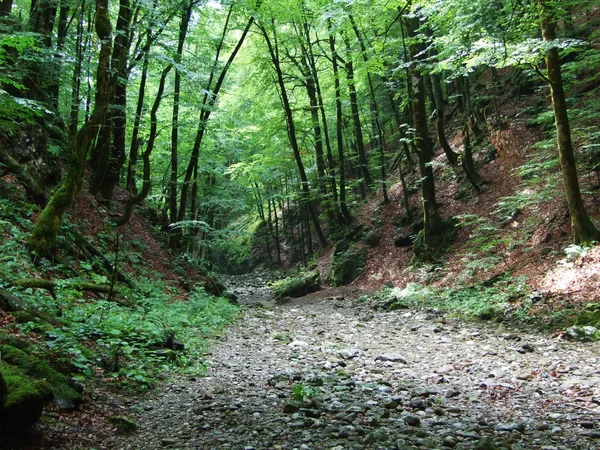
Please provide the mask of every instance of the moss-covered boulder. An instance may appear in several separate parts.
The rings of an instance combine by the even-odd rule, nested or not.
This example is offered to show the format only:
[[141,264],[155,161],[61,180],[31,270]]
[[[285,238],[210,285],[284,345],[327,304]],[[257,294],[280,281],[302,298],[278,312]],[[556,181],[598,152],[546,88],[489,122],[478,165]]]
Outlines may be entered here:
[[367,259],[368,252],[366,248],[352,243],[345,251],[335,252],[332,257],[330,265],[331,275],[331,281],[334,286],[340,286],[349,284],[361,274]]
[[309,293],[318,291],[320,288],[320,274],[319,270],[314,270],[303,273],[296,277],[289,277],[282,280],[279,280],[273,284],[275,290],[274,295],[275,299],[280,299],[284,297],[298,297],[309,294]]
[[82,395],[73,388],[67,377],[56,370],[45,360],[34,355],[26,353],[18,348],[8,344],[4,344],[0,346],[0,352],[2,355],[2,361],[19,369],[23,374],[36,379],[44,380],[50,385],[57,403],[60,407],[69,409],[74,407],[80,403]]
[[15,427],[28,427],[36,423],[41,416],[45,404],[54,398],[54,394],[52,388],[45,380],[34,380],[22,374],[22,372],[5,364],[0,364],[0,373],[6,384],[6,400],[0,416],[1,421]]
[[2,411],[6,402],[8,391],[7,385],[1,372],[0,373],[0,411]]

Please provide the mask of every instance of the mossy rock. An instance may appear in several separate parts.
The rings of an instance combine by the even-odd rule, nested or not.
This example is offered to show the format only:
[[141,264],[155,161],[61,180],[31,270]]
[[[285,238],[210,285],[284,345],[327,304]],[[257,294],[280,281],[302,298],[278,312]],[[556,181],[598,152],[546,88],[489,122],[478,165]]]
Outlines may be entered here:
[[27,323],[33,323],[34,325],[32,331],[36,333],[44,333],[51,330],[53,327],[53,325],[46,321],[26,311],[15,311],[11,313],[15,319],[16,322],[20,324]]
[[476,313],[477,318],[483,321],[489,321],[502,322],[504,319],[504,314],[501,308],[490,306]]
[[413,245],[414,256],[415,262],[432,262],[438,259],[441,255],[445,253],[450,246],[456,233],[456,224],[454,220],[450,219],[443,222],[440,232],[428,236],[428,241],[426,244],[425,239],[424,230],[422,230],[418,233]]
[[0,373],[5,381],[7,390],[7,394],[1,418],[3,422],[7,423],[12,426],[20,428],[28,427],[36,423],[41,416],[45,404],[51,400],[54,396],[53,390],[49,383],[43,380],[35,380],[26,376],[20,371],[3,363],[0,367]]
[[363,238],[363,242],[370,247],[374,247],[378,245],[381,241],[382,233],[380,229],[376,229],[370,231],[365,234]]
[[277,300],[287,296],[290,297],[299,297],[320,290],[320,272],[317,270],[313,270],[305,273],[297,277],[283,279],[274,283],[275,291],[274,295]]
[[0,410],[1,412],[4,408],[8,394],[8,389],[7,384],[3,376],[1,371],[0,374]]
[[140,426],[133,420],[125,416],[113,416],[108,419],[108,423],[115,426],[118,432],[123,433],[131,433],[136,431]]
[[69,409],[74,407],[79,404],[82,398],[81,394],[71,387],[68,379],[64,375],[57,371],[46,361],[35,356],[30,355],[15,347],[8,345],[0,345],[0,350],[3,362],[15,366],[28,376],[38,379],[45,380],[52,388],[57,403],[60,407]]
[[366,248],[352,244],[346,251],[333,255],[331,259],[331,278],[333,286],[341,286],[349,284],[361,274],[367,259],[368,252]]

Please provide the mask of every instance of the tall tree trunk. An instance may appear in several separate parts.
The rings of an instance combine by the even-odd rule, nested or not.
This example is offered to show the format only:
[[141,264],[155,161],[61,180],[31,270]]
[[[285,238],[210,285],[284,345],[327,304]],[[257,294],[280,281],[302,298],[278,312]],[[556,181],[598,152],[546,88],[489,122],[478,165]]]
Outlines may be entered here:
[[9,15],[12,9],[13,1],[14,0],[2,0],[0,3],[0,17],[4,17]]
[[77,25],[77,34],[75,44],[76,49],[75,60],[75,66],[73,70],[72,81],[71,103],[71,107],[69,127],[69,138],[73,139],[77,132],[79,119],[80,96],[82,72],[83,54],[84,45],[83,44],[83,35],[85,15],[85,3],[83,2],[80,8],[80,16]]
[[150,191],[151,187],[151,165],[150,158],[158,132],[157,131],[157,113],[161,103],[163,96],[166,79],[173,65],[169,64],[163,71],[160,79],[157,93],[150,114],[150,130],[146,149],[142,157],[143,161],[143,179],[142,188],[137,195],[131,195],[126,204],[124,212],[122,216],[116,220],[117,226],[121,226],[127,223],[130,219],[134,206],[142,202],[146,198]]
[[323,136],[326,149],[327,167],[327,176],[331,194],[328,200],[331,209],[336,219],[339,219],[338,200],[336,177],[335,164],[332,151],[328,127],[327,117],[324,106],[323,98],[318,75],[316,59],[313,50],[313,46],[310,42],[310,32],[308,23],[305,21],[304,26],[305,37],[307,44],[307,51],[315,87],[319,111],[323,128]]
[[336,137],[338,158],[339,170],[339,194],[340,210],[343,217],[348,224],[352,221],[352,216],[347,205],[346,195],[345,162],[344,147],[342,106],[338,58],[332,26],[330,19],[327,23],[328,27],[329,41],[334,79],[335,98],[336,110]]
[[368,191],[372,183],[372,179],[369,170],[368,160],[365,148],[359,111],[358,100],[355,81],[354,67],[352,60],[352,53],[349,40],[347,36],[343,35],[346,48],[346,59],[345,68],[346,70],[353,124],[353,129],[356,142],[356,147],[358,155],[360,172],[363,179],[364,191]]
[[27,246],[30,251],[40,257],[46,256],[54,245],[61,225],[64,212],[70,208],[76,195],[80,192],[84,176],[85,164],[88,152],[98,132],[98,127],[104,120],[114,89],[114,84],[110,76],[111,37],[112,29],[108,12],[108,0],[96,0],[96,15],[95,26],[97,35],[101,45],[98,61],[96,77],[96,91],[94,109],[89,120],[69,142],[69,165],[67,174],[65,179],[40,214],[31,234],[27,242]]
[[443,223],[437,209],[433,171],[431,164],[433,153],[428,131],[427,122],[424,77],[420,70],[419,64],[422,59],[424,47],[417,39],[417,31],[419,27],[419,17],[406,17],[404,22],[406,26],[407,35],[411,41],[409,48],[410,74],[412,97],[413,128],[415,129],[415,145],[418,152],[419,166],[421,177],[421,192],[424,222],[423,235],[423,242],[425,250],[424,259],[430,259],[435,251],[434,247],[433,236],[443,231]]
[[[218,63],[223,44],[228,30],[229,19],[233,11],[234,3],[232,3],[216,53],[206,90],[203,100],[197,132],[182,187],[179,210],[178,220],[184,220],[187,206],[187,196],[190,182],[194,169],[198,164],[201,145],[205,133],[208,120],[229,69],[243,44],[248,33],[255,19],[254,15],[250,17],[236,45],[220,73],[213,89],[212,82],[215,76]],[[257,1],[256,8],[260,7],[260,1]]]
[[430,76],[433,98],[435,106],[436,132],[438,141],[444,152],[451,166],[457,166],[458,162],[458,155],[450,146],[446,137],[445,128],[445,123],[444,100],[441,87],[441,82],[439,74],[433,72]]
[[126,178],[126,189],[132,194],[136,194],[137,190],[136,185],[136,168],[140,144],[139,134],[141,119],[144,108],[145,96],[149,62],[149,55],[147,51],[144,56],[142,67],[142,71],[140,79],[140,86],[138,96],[130,146],[128,166]]
[[288,136],[294,155],[300,176],[302,197],[308,211],[321,245],[323,247],[327,247],[327,241],[320,225],[316,211],[311,201],[311,197],[308,180],[302,160],[300,150],[297,139],[292,109],[290,105],[279,57],[279,50],[276,35],[275,25],[273,20],[272,28],[274,35],[272,42],[265,27],[260,26],[264,38],[267,45],[272,62],[276,72],[281,99],[283,105],[287,126]]
[[111,70],[116,80],[115,92],[108,113],[108,119],[100,132],[101,136],[94,151],[95,169],[94,175],[90,184],[90,191],[93,195],[100,194],[101,202],[109,208],[111,203],[114,189],[119,179],[120,170],[125,161],[126,103],[127,93],[126,89],[129,75],[127,65],[130,46],[130,32],[132,16],[129,0],[120,0],[119,12],[116,26],[113,51],[111,61]]
[[[547,78],[550,85],[552,103],[555,119],[559,156],[562,170],[564,187],[571,219],[571,224],[574,235],[574,243],[582,245],[587,245],[600,238],[600,234],[588,215],[581,195],[574,152],[571,137],[571,133],[563,84],[559,55],[557,47],[551,47],[546,54]],[[553,3],[547,0],[538,0],[541,7],[541,25],[543,41],[552,42],[556,39],[556,18]]]
[[[379,110],[373,80],[370,72],[367,72],[367,78],[370,96],[370,106],[372,133],[373,135],[371,142],[371,150],[378,148],[380,155],[380,167],[382,191],[384,203],[389,203],[386,182],[385,151],[385,139],[379,119]],[[367,50],[362,36],[352,15],[349,15],[350,22],[361,49],[361,53],[365,64],[369,64],[369,58],[367,54]]]
[[[178,219],[178,149],[179,113],[179,107],[181,87],[181,72],[179,67],[175,67],[172,118],[171,141],[171,162],[169,182],[169,221],[174,224]],[[183,6],[176,57],[176,63],[181,65],[183,50],[194,4],[193,0]],[[169,244],[170,248],[176,248],[179,241],[179,231],[170,233]]]

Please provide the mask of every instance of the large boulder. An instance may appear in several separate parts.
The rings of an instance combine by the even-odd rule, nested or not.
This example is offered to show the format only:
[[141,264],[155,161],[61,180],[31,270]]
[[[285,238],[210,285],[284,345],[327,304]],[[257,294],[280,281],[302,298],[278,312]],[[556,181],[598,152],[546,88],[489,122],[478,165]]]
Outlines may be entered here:
[[8,388],[3,376],[1,372],[0,373],[0,410],[1,412],[4,408],[8,394]]
[[53,399],[54,395],[52,388],[46,381],[40,380],[33,380],[23,375],[16,370],[3,364],[0,368],[0,373],[6,384],[6,398],[0,419],[11,426],[20,428],[27,427],[34,425],[40,418],[46,403]]
[[312,270],[304,273],[296,277],[285,278],[274,283],[274,296],[276,299],[280,299],[284,297],[300,297],[319,290],[320,288],[320,274],[319,270]]
[[334,286],[341,286],[349,284],[359,276],[362,272],[367,259],[368,251],[365,247],[355,244],[350,244],[345,251],[336,251],[332,256],[330,265],[331,275],[331,281]]

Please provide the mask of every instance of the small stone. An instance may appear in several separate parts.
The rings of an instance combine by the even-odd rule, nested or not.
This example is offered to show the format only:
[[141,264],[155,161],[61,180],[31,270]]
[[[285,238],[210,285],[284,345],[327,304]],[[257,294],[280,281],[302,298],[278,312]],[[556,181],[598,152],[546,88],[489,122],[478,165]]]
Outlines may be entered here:
[[496,432],[497,431],[504,431],[506,432],[517,431],[521,433],[525,431],[525,424],[521,423],[509,423],[507,424],[500,424],[495,427]]
[[418,417],[413,415],[407,415],[403,417],[403,421],[408,425],[413,427],[417,427],[420,425],[421,421],[422,420]]
[[283,408],[283,412],[287,414],[292,414],[298,411],[299,407],[295,404],[291,403],[286,403]]
[[550,427],[548,424],[544,423],[539,423],[541,424],[537,424],[535,428],[538,431],[545,431],[549,429]]
[[522,347],[523,350],[528,353],[533,353],[535,350],[533,346],[529,344],[525,343],[527,344],[523,344]]
[[303,410],[305,416],[311,418],[320,418],[322,413],[319,410],[315,409],[305,409],[307,410]]
[[448,436],[449,437],[445,437],[442,443],[442,446],[452,448],[456,447],[456,442],[453,438]]
[[582,422],[578,425],[582,428],[587,429],[591,429],[595,428],[595,423],[593,422]]
[[164,448],[166,446],[175,445],[177,442],[177,440],[170,438],[164,438],[162,439],[161,440],[161,444]]
[[386,353],[384,354],[378,355],[375,359],[375,361],[382,361],[399,362],[403,364],[407,364],[407,359],[406,361],[405,357],[400,354],[396,353]]
[[350,349],[343,349],[338,352],[338,356],[344,359],[350,359],[358,357],[361,353],[361,349],[352,348],[348,348]]
[[444,395],[445,398],[452,398],[456,397],[460,395],[460,392],[456,390],[448,390]]
[[493,442],[490,437],[485,436],[487,437],[482,437],[476,444],[474,448],[476,450],[497,450],[498,448]]

